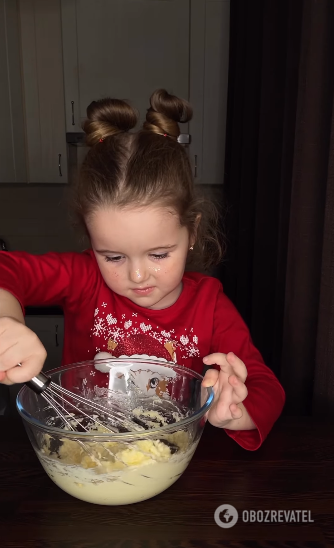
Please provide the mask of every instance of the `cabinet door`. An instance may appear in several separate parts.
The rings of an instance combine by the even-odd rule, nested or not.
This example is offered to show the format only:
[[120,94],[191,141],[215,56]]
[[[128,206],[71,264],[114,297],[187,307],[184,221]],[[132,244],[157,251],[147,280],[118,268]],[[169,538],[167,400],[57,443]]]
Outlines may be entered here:
[[[154,90],[162,87],[184,98],[189,99],[189,43],[190,35],[189,26],[190,0],[93,0],[62,0],[63,55],[64,64],[66,118],[67,132],[82,131],[81,125],[86,116],[86,109],[90,102],[105,96],[110,96],[129,100],[140,112],[141,120],[145,119],[146,111],[149,106],[149,97]],[[184,125],[181,132],[188,133],[188,128]]]
[[[190,101],[194,109],[194,117],[190,123],[181,127],[181,131],[191,135],[191,143],[188,149],[193,168],[195,182],[203,184],[222,184],[224,179],[225,142],[228,74],[230,0],[97,0],[93,3],[88,0],[61,0],[62,14],[66,125],[67,132],[81,132],[87,106],[93,100],[107,95],[130,100],[140,112],[142,122],[149,104],[149,96],[155,89],[162,87]],[[87,148],[77,152],[75,163],[79,166]]]
[[190,58],[190,101],[194,109],[194,117],[190,124],[190,131],[192,138],[190,149],[191,158],[194,168],[195,182],[203,184],[223,184],[224,176],[226,129],[229,53],[230,0],[191,0],[191,35]]
[[0,0],[0,72],[1,76],[0,95],[1,114],[0,135],[0,183],[27,182],[25,155],[23,102],[20,66],[20,48],[17,1],[13,0]]
[[20,12],[21,37],[22,53],[22,71],[23,75],[26,122],[28,173],[28,183],[67,183],[67,153],[65,119],[63,77],[61,19],[60,0],[19,0]]
[[28,327],[37,334],[47,352],[47,358],[42,371],[48,371],[55,368],[60,367],[61,363],[62,355],[64,332],[64,320],[63,316],[25,316],[25,322]]

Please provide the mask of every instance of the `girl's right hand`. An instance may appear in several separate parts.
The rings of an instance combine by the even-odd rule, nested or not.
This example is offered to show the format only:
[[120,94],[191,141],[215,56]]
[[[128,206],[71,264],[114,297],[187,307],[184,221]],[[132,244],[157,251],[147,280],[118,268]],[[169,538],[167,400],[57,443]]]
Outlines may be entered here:
[[37,335],[25,325],[11,317],[0,317],[0,383],[8,385],[16,383],[23,383],[29,381],[42,370],[47,354],[46,350]]

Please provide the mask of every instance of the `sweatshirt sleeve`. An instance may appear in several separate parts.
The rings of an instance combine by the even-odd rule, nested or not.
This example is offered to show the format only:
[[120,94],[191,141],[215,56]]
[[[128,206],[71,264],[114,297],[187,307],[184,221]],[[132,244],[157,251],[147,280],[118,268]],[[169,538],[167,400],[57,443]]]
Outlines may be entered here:
[[78,253],[49,253],[42,255],[34,255],[24,252],[9,252],[5,251],[0,253],[0,288],[5,289],[18,299],[24,312],[25,306],[65,306],[65,304],[79,296],[82,285],[81,280],[86,279],[85,289],[87,289],[87,282],[94,283],[91,276],[85,276],[85,270],[89,270],[86,264],[90,259],[87,255]]
[[270,368],[266,366],[260,353],[254,346],[248,329],[241,316],[233,304],[224,293],[222,287],[218,293],[214,316],[214,330],[213,334],[211,352],[221,352],[225,353],[232,352],[244,362],[247,369],[248,375],[245,383],[249,392],[243,403],[257,428],[253,430],[236,431],[225,429],[226,433],[245,449],[250,450],[255,450],[259,448],[265,439],[283,410],[285,402],[285,391]]

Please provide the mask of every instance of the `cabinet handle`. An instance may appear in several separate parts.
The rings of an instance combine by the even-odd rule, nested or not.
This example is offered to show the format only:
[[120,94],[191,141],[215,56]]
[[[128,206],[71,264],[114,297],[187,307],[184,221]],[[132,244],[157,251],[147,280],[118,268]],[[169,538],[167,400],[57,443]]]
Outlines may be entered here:
[[59,172],[59,176],[62,177],[61,162],[61,154],[59,154],[58,157],[58,164]]
[[72,111],[72,125],[75,125],[74,114],[74,101],[71,101]]
[[191,140],[191,138],[190,134],[180,134],[177,140],[180,144],[190,144]]
[[58,325],[56,325],[55,328],[55,337],[56,347],[60,346],[59,345],[58,338]]
[[195,155],[195,164],[194,169],[195,167],[194,172],[194,176],[196,179],[197,175],[197,155]]

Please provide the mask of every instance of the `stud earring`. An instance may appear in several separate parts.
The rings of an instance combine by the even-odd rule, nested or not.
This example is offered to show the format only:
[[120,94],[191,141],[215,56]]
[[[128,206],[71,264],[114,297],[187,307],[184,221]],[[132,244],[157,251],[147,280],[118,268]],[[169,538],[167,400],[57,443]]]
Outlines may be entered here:
[[195,249],[194,248],[194,246],[192,246],[188,249],[191,250]]

